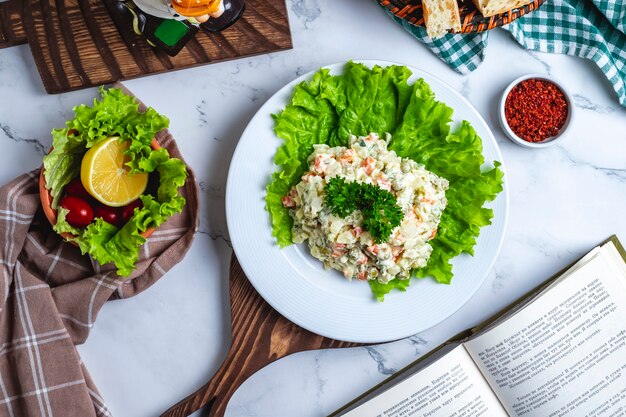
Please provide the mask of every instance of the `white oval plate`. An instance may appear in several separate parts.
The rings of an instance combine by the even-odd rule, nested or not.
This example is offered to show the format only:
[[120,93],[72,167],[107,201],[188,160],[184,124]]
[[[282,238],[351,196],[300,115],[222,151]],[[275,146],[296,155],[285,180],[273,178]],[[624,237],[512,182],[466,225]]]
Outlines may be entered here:
[[[297,84],[312,77],[313,71],[287,84],[263,105],[249,123],[238,144],[229,169],[226,193],[226,209],[228,229],[235,253],[246,275],[260,295],[281,314],[298,325],[310,331],[333,339],[364,343],[376,343],[400,339],[428,329],[450,316],[469,300],[481,285],[492,268],[503,241],[508,210],[508,198],[506,189],[489,205],[494,211],[493,225],[482,228],[473,257],[463,254],[453,260],[454,277],[451,285],[442,285],[429,278],[413,282],[406,292],[392,291],[382,303],[375,300],[367,283],[347,280],[337,271],[324,269],[322,263],[311,256],[306,245],[292,245],[283,249],[279,248],[272,237],[269,215],[265,208],[265,188],[275,168],[273,158],[282,141],[274,134],[271,114],[279,112],[287,105]],[[494,137],[484,120],[468,101],[441,80],[416,68],[409,67],[413,73],[412,81],[422,78],[429,84],[438,99],[454,109],[453,130],[457,122],[468,119],[482,139],[485,159],[489,164],[495,160],[502,162],[502,157]],[[369,66],[388,66],[394,63],[382,61],[360,61]],[[333,74],[341,73],[345,63],[328,66]]]

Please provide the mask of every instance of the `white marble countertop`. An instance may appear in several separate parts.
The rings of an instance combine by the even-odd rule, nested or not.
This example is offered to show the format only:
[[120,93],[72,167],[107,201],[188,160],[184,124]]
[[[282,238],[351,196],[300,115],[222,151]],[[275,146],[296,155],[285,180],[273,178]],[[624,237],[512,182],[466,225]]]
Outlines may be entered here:
[[[125,84],[145,102],[171,118],[171,128],[188,163],[195,169],[202,191],[201,228],[187,257],[158,283],[135,298],[105,305],[88,340],[78,349],[115,417],[153,417],[204,383],[217,369],[229,347],[229,306],[227,284],[230,249],[224,211],[224,194],[228,163],[246,123],[267,98],[293,78],[321,66],[350,59],[379,59],[414,65],[441,78],[464,94],[491,126],[501,148],[508,175],[510,214],[505,242],[495,267],[476,296],[460,310],[435,328],[405,340],[374,347],[301,353],[284,359],[255,374],[233,395],[226,416],[316,417],[327,414],[461,330],[483,320],[615,232],[626,242],[626,110],[620,107],[609,83],[591,62],[571,57],[531,53],[518,46],[506,32],[497,30],[491,33],[486,61],[469,76],[459,76],[395,24],[371,1],[287,0],[294,45],[293,50],[129,81]],[[43,153],[51,145],[50,129],[63,126],[74,105],[90,102],[96,89],[46,96],[27,45],[0,51],[0,182],[5,183],[24,171],[39,167]],[[548,73],[561,79],[574,95],[577,113],[571,135],[563,144],[543,150],[525,150],[506,139],[497,122],[496,105],[503,88],[516,77],[531,72]]]

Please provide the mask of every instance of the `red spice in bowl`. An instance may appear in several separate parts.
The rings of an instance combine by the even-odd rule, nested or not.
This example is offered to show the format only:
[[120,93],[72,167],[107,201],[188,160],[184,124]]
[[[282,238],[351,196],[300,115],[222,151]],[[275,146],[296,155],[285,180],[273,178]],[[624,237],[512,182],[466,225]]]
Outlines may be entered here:
[[569,113],[568,102],[565,94],[556,84],[543,79],[531,78],[522,81],[512,88],[507,96],[504,108],[506,121],[511,130],[519,137],[528,142],[537,143],[558,135],[560,130],[565,124]]

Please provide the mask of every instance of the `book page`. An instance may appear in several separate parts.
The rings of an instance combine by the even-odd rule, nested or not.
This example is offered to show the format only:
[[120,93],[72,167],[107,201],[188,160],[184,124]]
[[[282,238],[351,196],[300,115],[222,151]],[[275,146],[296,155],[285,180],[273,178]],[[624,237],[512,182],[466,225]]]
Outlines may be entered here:
[[[549,289],[555,286],[586,264],[597,255],[602,250],[601,247],[596,247],[572,266],[559,276],[554,279],[544,288],[530,295],[518,305],[513,306],[507,309],[507,311],[496,320],[491,323],[484,328],[480,330],[481,333],[499,325],[501,323],[507,320],[512,316],[540,297]],[[615,252],[620,259],[622,259],[616,249]]]
[[459,345],[444,356],[427,367],[367,402],[342,415],[346,417],[475,417],[481,416],[498,417],[506,417],[507,415],[494,394],[463,346]]
[[464,344],[511,416],[544,417],[583,416],[619,416],[626,411],[626,274],[613,254],[614,246],[611,242],[598,251],[583,265],[577,264],[577,270],[498,326]]

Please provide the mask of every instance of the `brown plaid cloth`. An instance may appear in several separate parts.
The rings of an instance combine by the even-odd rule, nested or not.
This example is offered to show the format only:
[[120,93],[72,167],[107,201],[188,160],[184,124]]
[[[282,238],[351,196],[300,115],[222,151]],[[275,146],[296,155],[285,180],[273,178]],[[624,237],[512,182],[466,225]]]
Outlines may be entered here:
[[[198,223],[198,205],[196,184],[192,171],[182,192],[187,201],[184,211],[170,219],[154,232],[140,251],[140,261],[131,277],[124,279],[117,276],[112,265],[99,265],[88,256],[83,256],[77,247],[65,242],[52,230],[41,209],[38,191],[39,169],[18,177],[12,182],[0,188],[0,340],[0,417],[86,417],[111,415],[95,387],[74,346],[85,341],[101,307],[107,300],[128,298],[146,289],[183,258],[192,242]],[[174,156],[180,158],[180,154],[170,133],[164,130],[157,135],[157,140]]]

